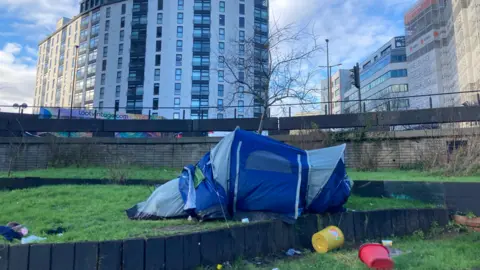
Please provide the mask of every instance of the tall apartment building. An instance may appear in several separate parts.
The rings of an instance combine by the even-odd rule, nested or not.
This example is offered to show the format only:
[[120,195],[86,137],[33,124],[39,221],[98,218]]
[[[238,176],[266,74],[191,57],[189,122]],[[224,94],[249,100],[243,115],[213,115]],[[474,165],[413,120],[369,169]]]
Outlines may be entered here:
[[[146,114],[150,113],[171,119],[188,118],[195,119],[233,117],[235,112],[237,117],[253,117],[261,113],[256,109],[246,106],[254,102],[249,95],[231,95],[240,86],[226,83],[227,73],[224,62],[228,52],[236,52],[240,58],[245,54],[245,46],[241,43],[250,38],[260,41],[268,40],[268,0],[81,0],[79,15],[70,20],[66,18],[59,21],[56,31],[40,43],[37,70],[37,79],[34,106],[69,107],[71,103],[73,91],[73,107],[98,108],[107,111],[117,110],[129,113]],[[238,107],[235,111],[225,109],[224,105],[233,104]],[[239,64],[238,71],[240,77],[243,72]]]
[[[361,88],[360,90],[361,96],[358,95],[358,90],[354,88],[350,89],[346,92],[345,101],[362,99],[362,110],[369,112],[373,111],[402,110],[410,109],[410,102],[408,98],[401,98],[410,94],[407,77],[407,59],[405,49],[405,36],[399,36],[393,38],[360,63],[360,76]],[[348,113],[353,112],[358,112],[359,102],[346,102],[344,112]],[[396,98],[389,100],[386,98]],[[379,100],[371,100],[373,99],[381,99]]]

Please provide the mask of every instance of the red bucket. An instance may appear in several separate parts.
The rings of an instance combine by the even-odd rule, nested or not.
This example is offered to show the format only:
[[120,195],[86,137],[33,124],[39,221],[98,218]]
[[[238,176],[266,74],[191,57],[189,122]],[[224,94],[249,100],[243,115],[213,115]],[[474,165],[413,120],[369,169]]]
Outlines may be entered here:
[[370,244],[365,244],[360,247],[359,252],[359,257],[362,262],[366,264],[369,268],[378,269],[383,269],[388,270],[393,269],[394,265],[393,261],[389,255],[389,250],[381,244],[372,243]]

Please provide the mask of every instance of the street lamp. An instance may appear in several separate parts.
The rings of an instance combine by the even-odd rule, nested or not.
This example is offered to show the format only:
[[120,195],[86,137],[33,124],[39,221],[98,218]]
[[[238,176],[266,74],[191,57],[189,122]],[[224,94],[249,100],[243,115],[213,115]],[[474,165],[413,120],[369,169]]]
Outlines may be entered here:
[[22,103],[20,106],[18,103],[14,103],[13,106],[13,108],[18,109],[19,114],[21,111],[23,114],[23,110],[29,107],[28,106],[26,103]]

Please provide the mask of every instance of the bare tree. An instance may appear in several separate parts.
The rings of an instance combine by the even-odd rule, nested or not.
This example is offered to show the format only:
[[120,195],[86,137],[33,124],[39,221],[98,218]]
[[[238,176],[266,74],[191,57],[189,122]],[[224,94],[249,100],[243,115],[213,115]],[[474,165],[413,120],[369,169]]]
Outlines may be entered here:
[[239,40],[232,41],[234,50],[226,53],[224,57],[225,75],[225,81],[235,87],[231,94],[229,103],[231,104],[240,97],[251,98],[254,108],[255,115],[261,117],[258,133],[263,131],[264,121],[271,107],[289,103],[307,103],[318,101],[317,94],[319,80],[315,78],[319,73],[315,61],[317,54],[324,49],[320,44],[319,38],[313,31],[309,31],[309,25],[300,28],[293,24],[283,26],[273,23],[268,30],[266,25],[255,24],[255,37],[240,37]]

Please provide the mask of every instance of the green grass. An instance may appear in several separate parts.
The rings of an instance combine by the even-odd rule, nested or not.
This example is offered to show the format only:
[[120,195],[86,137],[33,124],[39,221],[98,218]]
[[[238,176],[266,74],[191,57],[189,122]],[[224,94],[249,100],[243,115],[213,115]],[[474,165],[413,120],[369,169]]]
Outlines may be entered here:
[[[478,269],[480,266],[480,261],[478,255],[478,250],[480,250],[480,233],[471,233],[454,237],[445,237],[435,240],[428,240],[416,239],[412,237],[401,239],[394,239],[394,247],[399,249],[406,253],[394,258],[395,264],[395,269],[409,270],[424,269],[435,269],[464,270]],[[342,270],[346,269],[353,270],[364,270],[368,268],[358,259],[358,250],[346,249],[324,254],[308,254],[300,259],[280,260],[263,267],[256,267],[251,264],[243,262],[237,262],[232,269],[241,270],[270,270],[274,268],[293,270],[322,269],[337,270]]]
[[[91,167],[85,168],[70,167],[66,168],[55,168],[13,172],[12,177],[29,177],[52,178],[68,178],[91,179],[108,179],[110,174],[108,168],[100,167]],[[128,171],[128,179],[133,179],[138,180],[142,179],[151,180],[170,180],[178,177],[180,171],[179,169],[165,168],[137,167],[131,167]],[[7,177],[7,172],[0,172],[0,177]]]
[[[3,208],[0,212],[0,224],[5,224],[10,221],[15,221],[25,225],[29,229],[31,234],[47,237],[49,242],[95,241],[120,239],[149,236],[164,235],[195,231],[226,226],[225,222],[216,222],[194,223],[184,219],[174,219],[158,221],[133,221],[128,219],[124,211],[140,201],[146,200],[151,193],[150,189],[144,186],[75,186],[48,186],[23,190],[5,191],[0,191],[0,204]],[[59,227],[67,228],[67,232],[62,237],[56,236],[46,236],[42,231]]]
[[[428,172],[415,171],[411,170],[383,169],[373,172],[365,172],[348,169],[348,174],[352,180],[371,180],[418,181],[434,181],[457,182],[480,182],[480,175],[472,176],[466,176],[448,177],[440,175],[434,175]],[[68,168],[56,168],[18,172],[13,172],[12,177],[30,177],[53,178],[77,178],[86,179],[90,178],[97,179],[106,179],[110,178],[108,168],[96,167],[82,168],[70,167]],[[177,177],[180,173],[180,169],[166,168],[136,167],[131,167],[128,171],[128,179],[161,180],[169,180]],[[0,172],[0,178],[7,177],[7,172]]]
[[420,201],[410,200],[395,199],[385,198],[375,198],[365,197],[351,196],[345,206],[347,208],[353,210],[363,211],[372,210],[391,209],[418,208],[433,208],[437,206],[431,204],[427,204]]
[[426,172],[411,170],[382,169],[374,172],[368,172],[358,171],[351,169],[347,170],[349,177],[353,180],[375,180],[382,181],[386,180],[403,181],[410,181],[447,182],[480,182],[480,175],[468,176],[453,176],[449,177],[438,174],[433,174],[430,172]]
[[[27,226],[32,234],[47,237],[49,242],[66,242],[90,240],[95,241],[120,239],[137,237],[156,236],[189,232],[222,227],[226,227],[226,223],[221,221],[198,223],[189,221],[185,219],[173,219],[157,221],[133,221],[128,219],[124,211],[139,202],[147,199],[151,194],[152,190],[145,186],[116,186],[112,185],[82,186],[67,185],[63,186],[47,186],[22,190],[6,191],[0,191],[0,204],[3,208],[0,212],[0,225],[12,221],[18,222]],[[391,208],[421,208],[429,206],[421,203],[395,199],[363,198],[352,196],[347,204],[348,208],[358,210],[369,210]],[[46,236],[43,231],[59,227],[67,228],[67,232],[61,237],[55,236]],[[236,224],[230,221],[229,225]]]

